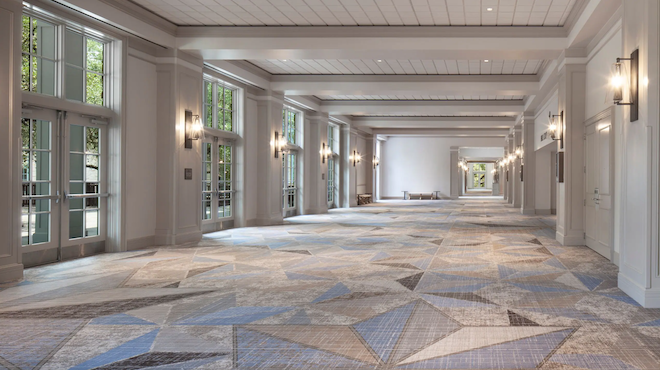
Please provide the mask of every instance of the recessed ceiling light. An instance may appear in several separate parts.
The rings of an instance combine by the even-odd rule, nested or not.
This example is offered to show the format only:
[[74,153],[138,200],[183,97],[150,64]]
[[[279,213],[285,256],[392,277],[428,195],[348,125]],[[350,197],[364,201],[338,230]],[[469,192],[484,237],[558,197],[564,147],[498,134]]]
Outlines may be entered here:
[[484,60],[485,63],[489,63],[489,60],[487,59]]
[[491,7],[487,8],[487,11],[490,11],[488,12],[493,11],[493,8],[489,8]]
[[383,61],[379,59],[379,60],[376,61],[379,63],[381,63]]
[[285,59],[281,61],[286,62],[288,61]]

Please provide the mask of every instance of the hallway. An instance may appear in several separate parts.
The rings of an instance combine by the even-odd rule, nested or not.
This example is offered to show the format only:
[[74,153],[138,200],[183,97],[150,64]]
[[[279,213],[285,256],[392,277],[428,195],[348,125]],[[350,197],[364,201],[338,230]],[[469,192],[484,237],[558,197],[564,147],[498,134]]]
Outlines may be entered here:
[[523,216],[494,199],[464,199],[457,201],[417,201],[382,203],[357,208],[332,210],[329,214],[289,218],[284,226],[236,229],[209,234],[198,244],[98,256],[26,270],[24,283],[0,286],[0,368],[43,369],[134,369],[155,366],[160,369],[218,369],[225,368],[294,369],[343,368],[452,369],[457,368],[504,369],[656,369],[660,368],[660,309],[643,309],[617,288],[617,267],[587,247],[561,247],[554,239],[553,218]]

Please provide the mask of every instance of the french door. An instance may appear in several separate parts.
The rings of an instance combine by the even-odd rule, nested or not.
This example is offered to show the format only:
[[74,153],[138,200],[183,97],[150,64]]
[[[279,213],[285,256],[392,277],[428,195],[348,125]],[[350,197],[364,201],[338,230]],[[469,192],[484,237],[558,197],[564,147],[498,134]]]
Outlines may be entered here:
[[23,246],[24,262],[26,266],[42,264],[101,252],[105,249],[107,201],[106,149],[107,125],[101,119],[86,117],[79,114],[45,109],[24,110],[21,125],[22,147],[22,188],[21,241]]
[[283,213],[284,217],[290,217],[297,214],[298,202],[298,182],[297,163],[298,155],[297,151],[290,150],[283,155],[283,170],[282,174],[283,184]]
[[220,139],[211,138],[202,142],[202,226],[203,232],[210,232],[233,227],[234,214],[233,201],[234,196],[233,179],[233,147],[230,142]]
[[334,156],[330,156],[328,159],[327,196],[328,208],[335,208],[337,203],[337,169],[336,171],[337,164]]
[[586,127],[585,146],[585,237],[587,246],[609,259],[612,259],[612,191],[613,187],[612,170],[612,146],[611,123],[607,121],[601,121]]

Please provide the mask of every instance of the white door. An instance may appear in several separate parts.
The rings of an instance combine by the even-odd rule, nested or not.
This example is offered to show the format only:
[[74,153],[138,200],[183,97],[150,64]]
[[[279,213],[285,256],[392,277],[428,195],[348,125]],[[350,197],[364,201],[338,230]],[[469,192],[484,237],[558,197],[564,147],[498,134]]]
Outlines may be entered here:
[[102,252],[105,248],[106,231],[107,187],[105,146],[107,133],[106,126],[101,120],[70,113],[43,109],[31,109],[23,112],[22,125],[22,168],[23,192],[21,233],[25,265],[30,266]]
[[585,144],[585,236],[587,245],[608,259],[612,259],[612,182],[612,150],[611,123],[607,121],[602,121],[586,127]]

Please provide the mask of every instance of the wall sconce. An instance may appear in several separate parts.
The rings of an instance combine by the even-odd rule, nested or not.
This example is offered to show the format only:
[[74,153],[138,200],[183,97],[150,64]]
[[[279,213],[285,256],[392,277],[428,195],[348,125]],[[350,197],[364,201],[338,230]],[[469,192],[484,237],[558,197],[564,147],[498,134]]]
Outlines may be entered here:
[[332,153],[332,152],[329,146],[324,143],[323,142],[322,147],[320,153],[322,157],[322,163],[325,163]]
[[374,155],[373,158],[373,167],[375,170],[378,165],[379,167],[379,157],[378,157]]
[[274,158],[279,158],[279,154],[280,152],[285,153],[286,151],[286,146],[287,142],[284,136],[280,137],[279,132],[275,131],[273,144],[274,146]]
[[[560,141],[560,148],[563,149],[564,147],[564,114],[563,110],[559,115],[553,115],[551,111],[549,113],[549,128],[548,130],[550,134],[551,139],[556,141]],[[559,117],[559,122],[557,123],[555,119],[557,117]]]
[[[616,62],[613,66],[613,74],[611,80],[611,84],[614,92],[613,97],[614,104],[619,105],[630,105],[630,119],[632,123],[638,120],[638,109],[639,75],[639,50],[635,50],[630,56],[630,58],[617,58]],[[624,67],[622,61],[626,60],[630,61],[630,74],[629,81],[630,102],[622,102],[623,98],[623,90],[626,84],[626,81]]]
[[353,163],[354,168],[358,162],[359,163],[360,163],[362,158],[360,154],[355,150],[354,149],[353,154],[350,158],[350,159]]
[[184,147],[187,149],[192,149],[193,145],[192,140],[198,140],[202,137],[203,133],[203,127],[200,120],[199,115],[193,115],[192,111],[186,109],[185,114],[184,141]]
[[515,156],[518,158],[522,158],[523,153],[522,146],[518,146],[515,151]]
[[512,153],[510,154],[509,154],[508,158],[508,162],[512,162],[516,159],[516,155]]

